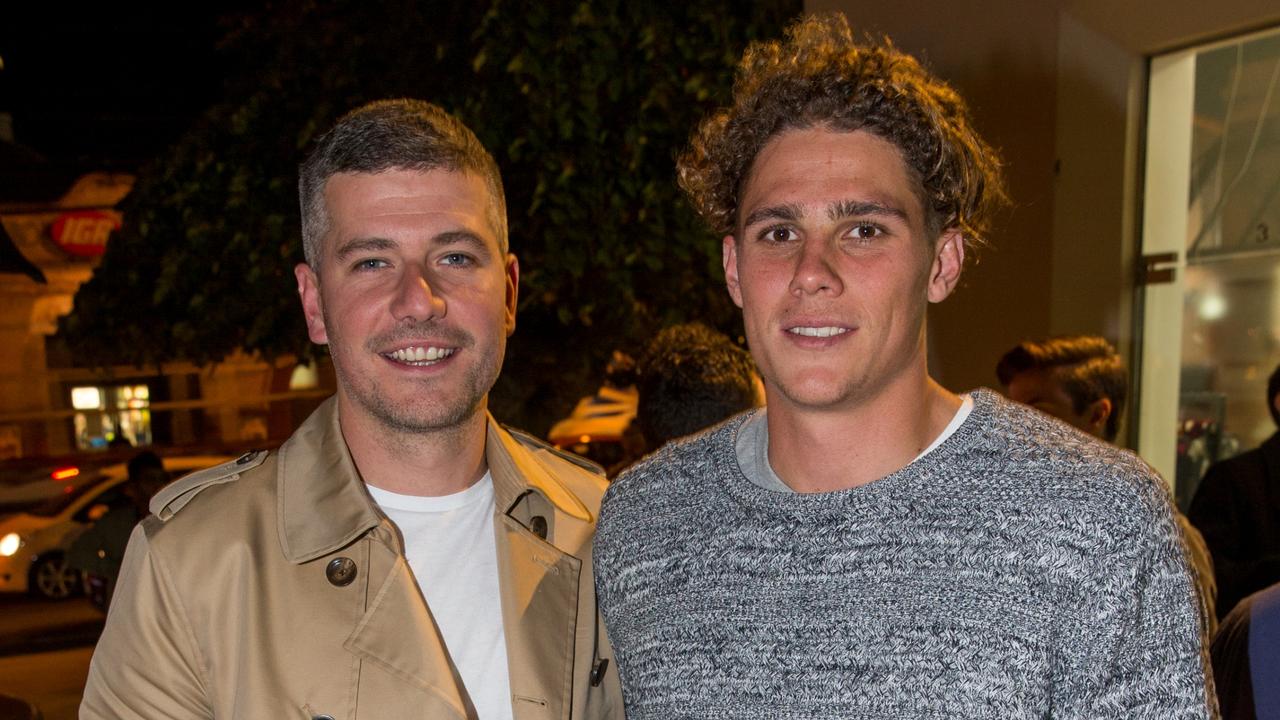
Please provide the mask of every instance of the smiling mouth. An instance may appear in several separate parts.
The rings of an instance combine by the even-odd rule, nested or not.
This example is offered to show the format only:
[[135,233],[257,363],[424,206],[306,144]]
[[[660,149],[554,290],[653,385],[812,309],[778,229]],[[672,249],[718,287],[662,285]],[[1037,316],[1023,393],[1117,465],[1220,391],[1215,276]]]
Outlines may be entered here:
[[417,346],[398,349],[387,353],[381,353],[384,357],[403,364],[414,366],[427,366],[435,364],[447,358],[456,352],[457,348],[445,348],[433,346]]
[[807,337],[826,338],[840,335],[850,332],[849,328],[836,327],[832,326],[816,327],[808,327],[802,326],[798,327],[788,328],[786,332],[796,335]]

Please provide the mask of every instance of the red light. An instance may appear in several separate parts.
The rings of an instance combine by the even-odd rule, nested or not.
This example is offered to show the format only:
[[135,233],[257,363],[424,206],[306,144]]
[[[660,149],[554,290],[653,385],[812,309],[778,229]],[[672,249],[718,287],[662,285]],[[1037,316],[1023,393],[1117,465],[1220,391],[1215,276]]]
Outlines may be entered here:
[[65,480],[76,477],[81,473],[78,467],[68,467],[66,468],[61,468],[54,471],[51,474],[52,479],[59,481]]

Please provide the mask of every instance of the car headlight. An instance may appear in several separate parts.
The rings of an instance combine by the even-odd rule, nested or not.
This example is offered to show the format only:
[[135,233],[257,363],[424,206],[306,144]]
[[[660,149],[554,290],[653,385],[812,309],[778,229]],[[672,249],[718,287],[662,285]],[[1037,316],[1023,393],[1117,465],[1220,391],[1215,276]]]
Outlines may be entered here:
[[22,545],[21,537],[17,533],[11,532],[0,538],[0,556],[9,557],[14,555]]

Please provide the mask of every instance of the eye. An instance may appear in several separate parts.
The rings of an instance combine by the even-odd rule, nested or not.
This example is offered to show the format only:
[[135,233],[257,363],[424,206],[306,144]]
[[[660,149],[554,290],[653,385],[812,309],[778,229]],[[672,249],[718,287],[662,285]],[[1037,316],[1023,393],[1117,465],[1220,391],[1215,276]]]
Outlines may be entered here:
[[884,229],[874,223],[866,222],[859,222],[850,229],[849,234],[853,239],[861,241],[871,240],[879,237],[884,234]]
[[760,239],[766,242],[776,244],[783,244],[794,240],[796,237],[794,230],[786,226],[777,226],[768,228],[761,232]]
[[358,272],[372,270],[385,267],[389,267],[389,265],[385,260],[378,258],[368,258],[357,261],[352,265],[352,269]]
[[445,254],[440,260],[441,264],[451,266],[464,266],[474,264],[473,258],[465,253],[457,252]]

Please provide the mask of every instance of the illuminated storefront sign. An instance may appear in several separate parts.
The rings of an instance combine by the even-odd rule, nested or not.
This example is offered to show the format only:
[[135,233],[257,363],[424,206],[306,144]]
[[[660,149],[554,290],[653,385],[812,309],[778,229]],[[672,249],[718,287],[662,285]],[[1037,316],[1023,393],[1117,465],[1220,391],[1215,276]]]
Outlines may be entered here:
[[61,249],[68,254],[79,257],[97,257],[103,254],[111,232],[120,228],[122,223],[120,217],[117,213],[105,211],[75,211],[62,214],[54,221],[51,231],[53,241]]

